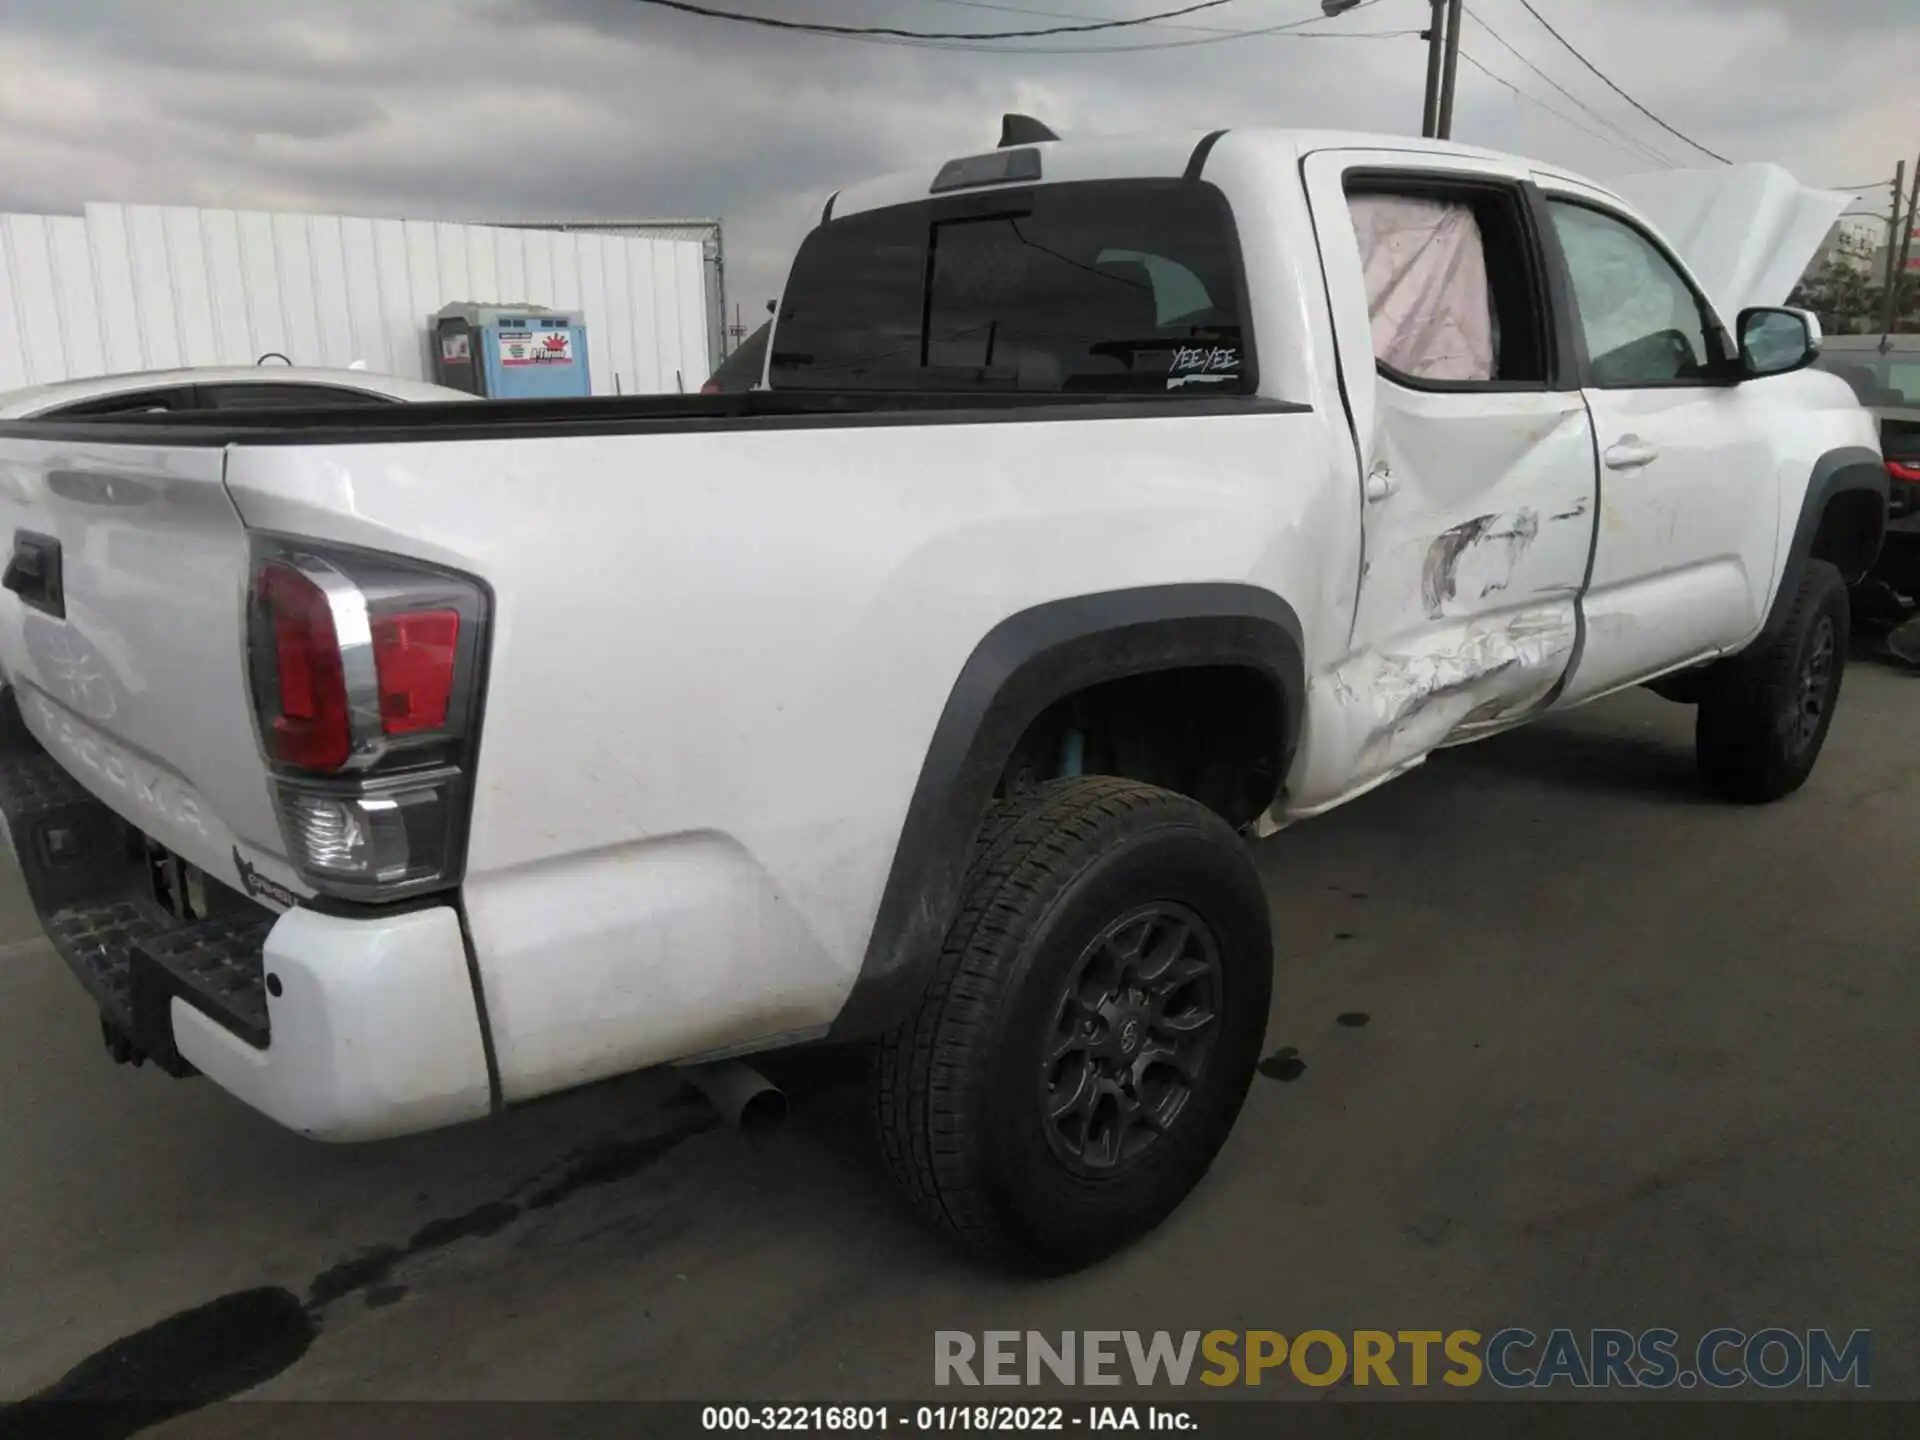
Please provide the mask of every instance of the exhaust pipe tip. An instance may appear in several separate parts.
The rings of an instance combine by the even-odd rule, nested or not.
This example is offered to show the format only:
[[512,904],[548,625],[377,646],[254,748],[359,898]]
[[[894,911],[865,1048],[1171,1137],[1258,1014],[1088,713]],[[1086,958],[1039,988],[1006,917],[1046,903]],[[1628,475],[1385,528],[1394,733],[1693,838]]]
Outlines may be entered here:
[[783,1128],[788,1116],[788,1101],[783,1092],[769,1085],[746,1100],[734,1121],[743,1133],[753,1136],[771,1135]]
[[677,1067],[680,1074],[698,1090],[721,1117],[743,1133],[754,1136],[770,1135],[783,1127],[789,1109],[786,1095],[756,1070],[742,1062],[729,1060]]

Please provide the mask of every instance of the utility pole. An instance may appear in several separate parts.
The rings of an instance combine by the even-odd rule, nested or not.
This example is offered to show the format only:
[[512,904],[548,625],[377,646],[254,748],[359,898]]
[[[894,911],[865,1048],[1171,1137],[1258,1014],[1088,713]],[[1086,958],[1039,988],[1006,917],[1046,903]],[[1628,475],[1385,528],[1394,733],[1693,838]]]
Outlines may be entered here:
[[1894,325],[1896,302],[1895,282],[1899,266],[1900,239],[1903,229],[1910,234],[1913,224],[1913,216],[1907,215],[1903,223],[1903,205],[1905,194],[1906,162],[1902,159],[1897,165],[1892,188],[1892,214],[1888,238],[1888,251],[1884,285],[1885,289],[1882,334],[1890,333]]
[[[1429,45],[1428,65],[1422,126],[1423,138],[1450,138],[1459,54],[1459,43],[1464,0],[1430,0],[1432,11],[1431,25],[1423,35]],[[1322,0],[1321,8],[1325,17],[1335,17],[1357,8],[1363,0]]]
[[1460,53],[1460,38],[1464,0],[1450,0],[1448,11],[1444,71],[1436,131],[1437,138],[1447,140],[1452,138],[1457,73]]
[[1916,161],[1913,184],[1909,194],[1905,223],[1901,230],[1899,244],[1899,257],[1892,283],[1889,288],[1889,309],[1890,319],[1886,334],[1896,330],[1903,316],[1904,307],[1901,302],[1908,277],[1908,266],[1912,251],[1913,232],[1920,221],[1920,161]]
[[1421,136],[1431,138],[1437,134],[1440,97],[1446,45],[1445,8],[1448,0],[1431,0],[1432,12],[1430,26],[1423,37],[1428,41],[1428,64]]

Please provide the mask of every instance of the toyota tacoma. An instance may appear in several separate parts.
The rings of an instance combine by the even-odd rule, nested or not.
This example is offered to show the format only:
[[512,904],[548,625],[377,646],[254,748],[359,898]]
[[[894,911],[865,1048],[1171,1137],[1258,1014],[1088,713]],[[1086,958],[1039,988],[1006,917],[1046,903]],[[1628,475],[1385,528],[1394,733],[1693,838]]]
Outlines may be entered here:
[[[54,418],[0,424],[0,657],[13,689],[0,803],[46,933],[95,1001],[115,1055],[210,1079],[287,1127],[336,1141],[444,1127],[620,1073],[839,1040],[869,1045],[880,1153],[921,1212],[989,1258],[1058,1271],[1107,1255],[1172,1212],[1220,1151],[1248,1089],[1269,1019],[1274,939],[1251,841],[1363,795],[1432,755],[1639,685],[1696,706],[1701,781],[1729,802],[1779,801],[1806,781],[1829,730],[1848,652],[1848,590],[1880,550],[1889,484],[1871,420],[1841,380],[1818,371],[1812,318],[1715,286],[1621,193],[1551,166],[1443,142],[1266,129],[1068,141],[1017,126],[1007,144],[840,190],[795,255],[757,389],[714,395]],[[1771,254],[1766,212],[1732,227]]]

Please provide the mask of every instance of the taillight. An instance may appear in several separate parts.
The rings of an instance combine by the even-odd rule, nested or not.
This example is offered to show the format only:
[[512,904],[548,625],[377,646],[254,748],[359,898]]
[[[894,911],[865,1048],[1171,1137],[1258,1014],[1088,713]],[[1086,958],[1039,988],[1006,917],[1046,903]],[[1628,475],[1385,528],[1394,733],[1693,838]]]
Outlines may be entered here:
[[350,753],[348,703],[340,650],[328,597],[316,582],[290,565],[274,561],[261,567],[255,581],[255,599],[271,626],[274,696],[263,712],[263,738],[272,758],[288,765],[311,770],[336,770],[346,764]]
[[381,616],[372,621],[371,632],[379,690],[382,729],[386,735],[411,734],[439,729],[445,722],[454,676],[460,616],[453,610],[441,609]]
[[489,603],[484,587],[469,577],[383,554],[258,538],[249,619],[249,668],[259,733],[270,768],[274,802],[291,862],[314,889],[345,898],[380,901],[459,882]]
[[1895,480],[1911,484],[1920,484],[1920,464],[1891,459],[1887,459],[1886,466],[1889,474]]

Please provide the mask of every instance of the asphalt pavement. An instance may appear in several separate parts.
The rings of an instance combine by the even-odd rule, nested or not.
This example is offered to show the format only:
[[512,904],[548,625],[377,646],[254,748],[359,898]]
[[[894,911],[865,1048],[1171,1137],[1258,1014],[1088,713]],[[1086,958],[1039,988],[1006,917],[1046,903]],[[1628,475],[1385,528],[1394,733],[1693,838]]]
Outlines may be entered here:
[[1803,794],[1765,810],[1710,803],[1693,782],[1690,712],[1639,692],[1435,760],[1384,790],[1260,845],[1279,943],[1268,1058],[1232,1139],[1204,1186],[1168,1224],[1130,1252],[1078,1276],[1035,1284],[985,1273],[916,1223],[892,1197],[867,1145],[861,1093],[848,1063],[831,1055],[791,1066],[793,1121],[768,1140],[722,1129],[666,1075],[638,1076],[451,1132],[357,1148],[327,1148],[279,1130],[211,1086],[110,1064],[86,999],[42,941],[12,866],[0,877],[0,1398],[29,1396],[72,1376],[153,1373],[264,1398],[900,1399],[929,1391],[935,1329],[1499,1329],[1504,1325],[1873,1329],[1875,1394],[1920,1398],[1920,1124],[1920,904],[1920,677],[1864,662],[1853,666],[1825,758]]

